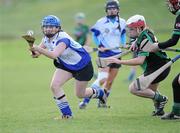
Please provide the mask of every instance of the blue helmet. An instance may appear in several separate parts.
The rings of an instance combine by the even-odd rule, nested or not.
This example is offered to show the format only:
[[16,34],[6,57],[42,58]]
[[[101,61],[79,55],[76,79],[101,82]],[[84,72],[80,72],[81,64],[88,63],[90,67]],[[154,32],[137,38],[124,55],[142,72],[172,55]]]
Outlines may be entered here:
[[60,27],[60,19],[57,17],[53,15],[49,15],[45,17],[44,17],[41,24],[43,26],[41,27],[47,26],[51,26]]

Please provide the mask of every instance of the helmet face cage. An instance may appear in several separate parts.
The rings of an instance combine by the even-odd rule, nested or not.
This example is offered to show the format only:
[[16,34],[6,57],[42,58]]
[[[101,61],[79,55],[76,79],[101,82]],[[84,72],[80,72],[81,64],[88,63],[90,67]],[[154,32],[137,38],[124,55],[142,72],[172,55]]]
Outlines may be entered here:
[[[60,21],[58,17],[51,15],[44,17],[41,24],[42,28],[43,34],[49,38],[53,37],[60,29]],[[52,29],[48,31],[47,29],[49,28]]]
[[108,9],[115,8],[119,10],[119,4],[118,0],[109,0],[106,4],[105,9],[106,13]]
[[169,10],[171,13],[176,14],[176,13],[180,8],[180,0],[167,0],[166,2]]

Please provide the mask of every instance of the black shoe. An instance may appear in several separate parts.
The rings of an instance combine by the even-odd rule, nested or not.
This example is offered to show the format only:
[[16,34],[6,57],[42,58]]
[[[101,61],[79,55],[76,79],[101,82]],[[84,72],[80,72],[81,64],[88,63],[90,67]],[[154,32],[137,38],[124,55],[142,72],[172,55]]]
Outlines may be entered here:
[[160,118],[163,120],[175,120],[179,119],[180,121],[180,114],[178,115],[174,114],[176,113],[171,112],[171,113],[166,114]]
[[163,110],[165,105],[168,101],[168,98],[165,96],[163,96],[163,100],[162,101],[158,101],[157,104],[157,108],[155,112],[155,114],[163,114],[164,111]]
[[165,114],[164,110],[159,111],[161,112],[157,111],[153,111],[152,113],[152,116],[163,116]]
[[154,103],[154,109],[156,109],[152,112],[152,116],[163,116],[165,114],[164,110],[158,111],[159,102],[155,101],[153,101]]

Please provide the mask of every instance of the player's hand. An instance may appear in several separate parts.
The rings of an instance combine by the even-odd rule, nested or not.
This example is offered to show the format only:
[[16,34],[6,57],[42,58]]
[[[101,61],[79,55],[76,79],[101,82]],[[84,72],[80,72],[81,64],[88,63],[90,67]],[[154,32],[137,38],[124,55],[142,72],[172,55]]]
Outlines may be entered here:
[[34,51],[34,52],[39,50],[39,47],[37,45],[33,45],[30,49],[30,51]]
[[103,52],[107,50],[107,48],[101,47],[99,47],[98,50],[99,51]]
[[112,63],[121,64],[120,60],[114,57],[110,57],[106,59],[107,63],[110,64]]
[[131,41],[131,45],[129,49],[129,50],[134,51],[136,51],[138,49],[137,44],[137,40],[136,40],[132,42]]
[[35,54],[31,54],[31,57],[34,58],[38,58],[39,56],[39,54],[36,54],[36,51]]

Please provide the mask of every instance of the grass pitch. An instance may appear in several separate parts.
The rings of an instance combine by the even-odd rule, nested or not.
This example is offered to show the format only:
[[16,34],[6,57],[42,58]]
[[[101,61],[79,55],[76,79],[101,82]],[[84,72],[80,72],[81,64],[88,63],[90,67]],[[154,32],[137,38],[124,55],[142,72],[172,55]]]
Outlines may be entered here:
[[[128,83],[124,81],[127,77],[130,68],[123,66],[120,70],[118,76],[113,85],[113,89],[108,102],[111,106],[111,109],[97,109],[97,105],[96,100],[92,100],[86,110],[79,110],[78,107],[79,99],[75,97],[74,93],[73,80],[64,86],[65,91],[72,109],[74,115],[74,119],[66,121],[62,120],[57,121],[52,119],[60,114],[54,102],[53,97],[49,88],[49,84],[54,70],[51,60],[43,57],[36,59],[31,59],[29,55],[28,56],[27,46],[18,41],[19,42],[4,42],[0,45],[2,52],[1,65],[1,85],[0,89],[1,95],[1,104],[0,127],[2,133],[50,133],[48,132],[57,133],[91,133],[89,132],[101,133],[169,133],[167,132],[175,133],[179,132],[179,122],[175,121],[163,121],[156,117],[150,116],[153,108],[152,101],[147,99],[137,97],[130,94],[128,90]],[[173,66],[169,76],[160,86],[160,91],[169,97],[169,101],[165,109],[166,111],[170,111],[172,103],[172,95],[171,82],[176,73],[178,72],[180,63],[176,62]],[[142,72],[140,68],[138,68],[138,75]],[[9,47],[9,43],[11,43],[11,47]],[[175,54],[171,55],[172,58]]]
[[[30,29],[34,30],[37,37],[36,43],[38,43],[40,39],[40,21],[46,14],[53,14],[59,16],[62,20],[63,29],[69,33],[71,33],[73,26],[73,15],[77,12],[82,11],[86,13],[87,17],[87,23],[90,25],[94,24],[97,19],[104,15],[104,0],[91,0],[91,2],[84,0],[73,0],[69,1],[65,0],[30,0],[15,0],[9,5],[3,5],[0,1],[0,16],[1,20],[0,29],[1,30],[0,35],[1,40],[0,45],[0,129],[0,133],[84,133],[171,133],[178,133],[179,131],[180,123],[176,121],[162,121],[157,117],[153,117],[150,115],[153,109],[152,101],[147,99],[137,97],[130,94],[128,90],[128,83],[124,82],[130,70],[130,67],[124,66],[120,69],[119,73],[113,85],[113,89],[108,101],[108,103],[112,107],[109,109],[97,109],[97,104],[96,100],[92,100],[86,110],[79,110],[78,106],[80,99],[76,98],[74,93],[73,80],[69,81],[64,87],[67,96],[75,118],[67,121],[63,120],[56,121],[53,118],[59,115],[59,111],[55,105],[52,94],[49,88],[50,80],[55,69],[52,64],[52,61],[44,57],[33,59],[29,56],[26,43],[23,39],[20,38],[23,33]],[[140,14],[144,15],[148,23],[155,33],[160,41],[165,40],[170,37],[170,35],[174,21],[174,16],[170,14],[167,10],[163,0],[158,1],[156,0],[120,0],[121,12],[121,16],[126,19],[130,16],[136,14]],[[169,97],[169,101],[165,108],[166,113],[171,110],[172,100],[172,92],[171,83],[176,74],[179,72],[179,67],[180,63],[178,60],[172,67],[170,74],[166,80],[162,82],[159,88],[161,92]],[[141,68],[137,68],[137,75],[140,75],[142,72]],[[169,57],[174,57],[176,53],[169,53]],[[95,54],[92,55],[94,61]],[[175,47],[180,48],[179,44]],[[128,56],[124,58],[131,58]]]

